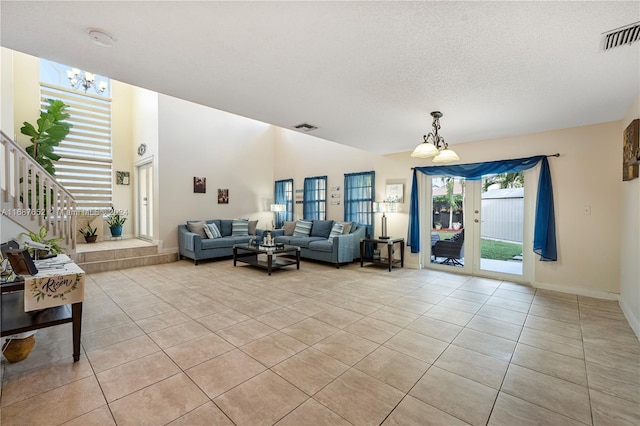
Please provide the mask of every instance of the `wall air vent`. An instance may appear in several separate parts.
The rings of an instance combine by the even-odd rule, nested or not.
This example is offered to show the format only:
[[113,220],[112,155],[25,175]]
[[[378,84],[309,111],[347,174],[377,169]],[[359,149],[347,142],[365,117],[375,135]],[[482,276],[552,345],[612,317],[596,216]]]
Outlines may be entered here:
[[627,44],[631,44],[639,40],[640,40],[640,21],[632,24],[612,30],[603,34],[603,50],[607,50]]
[[310,124],[308,123],[300,123],[302,124],[295,125],[294,128],[300,130],[307,132],[312,131],[317,129],[319,127]]

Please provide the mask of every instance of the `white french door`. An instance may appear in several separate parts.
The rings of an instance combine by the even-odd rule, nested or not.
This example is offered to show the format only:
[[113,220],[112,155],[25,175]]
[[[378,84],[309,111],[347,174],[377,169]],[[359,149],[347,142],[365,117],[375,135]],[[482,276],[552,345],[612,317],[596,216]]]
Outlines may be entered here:
[[[522,282],[529,282],[529,265],[533,257],[530,251],[522,248],[531,246],[531,213],[527,200],[531,191],[525,187],[505,189],[500,188],[502,177],[487,176],[480,181],[472,181],[461,178],[435,177],[426,180],[431,182],[431,207],[424,227],[429,230],[423,238],[430,240],[424,247],[430,247],[423,259],[423,264],[432,269],[442,270],[492,278]],[[459,250],[455,239],[463,241]]]
[[137,165],[137,198],[136,205],[138,212],[137,216],[138,220],[138,237],[147,240],[153,240],[153,162],[149,161],[142,164]]

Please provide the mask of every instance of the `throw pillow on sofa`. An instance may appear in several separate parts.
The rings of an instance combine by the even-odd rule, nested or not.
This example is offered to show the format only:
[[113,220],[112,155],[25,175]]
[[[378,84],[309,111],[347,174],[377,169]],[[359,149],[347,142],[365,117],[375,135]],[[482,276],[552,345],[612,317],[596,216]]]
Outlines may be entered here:
[[352,228],[353,222],[337,222],[343,225],[343,234],[349,234]]
[[252,221],[248,221],[248,234],[251,235],[256,235],[256,232],[258,220],[254,220]]
[[249,228],[249,222],[245,220],[234,220],[232,223],[232,236],[248,236],[249,234],[248,230]]
[[211,223],[213,224],[207,224],[207,229],[210,231],[206,234],[209,235],[210,232],[212,236],[208,237],[214,239],[217,238],[222,238],[221,232],[220,231],[215,223]]
[[334,223],[329,235],[328,239],[329,243],[332,243],[334,238],[342,234],[343,232],[343,226],[341,223],[335,222],[337,223]]
[[310,236],[317,237],[328,238],[332,228],[334,221],[332,220],[314,220],[311,229]]
[[309,237],[311,230],[312,226],[312,222],[300,220],[298,220],[295,227],[294,231],[293,236],[300,237]]
[[292,221],[284,221],[283,230],[284,228],[284,235],[287,236],[293,236],[296,224],[296,222]]
[[195,233],[202,237],[203,238],[207,238],[207,235],[204,229],[206,226],[206,222],[204,221],[187,221],[187,227],[190,232]]

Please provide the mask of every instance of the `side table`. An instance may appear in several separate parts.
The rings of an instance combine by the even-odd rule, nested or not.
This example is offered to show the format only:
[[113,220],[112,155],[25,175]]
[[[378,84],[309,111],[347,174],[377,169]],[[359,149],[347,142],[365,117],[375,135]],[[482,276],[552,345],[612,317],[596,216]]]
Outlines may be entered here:
[[[361,267],[363,267],[365,262],[373,263],[374,264],[387,266],[390,272],[394,266],[400,265],[400,267],[404,267],[404,253],[405,243],[404,238],[394,238],[390,237],[389,239],[370,238],[360,240],[360,251],[361,255],[360,260]],[[386,257],[382,257],[383,253],[381,248],[381,259],[375,259],[371,257],[365,257],[365,250],[366,244],[371,244],[378,245],[384,244],[387,246],[386,251]],[[400,258],[394,257],[393,248],[396,243],[400,246]]]

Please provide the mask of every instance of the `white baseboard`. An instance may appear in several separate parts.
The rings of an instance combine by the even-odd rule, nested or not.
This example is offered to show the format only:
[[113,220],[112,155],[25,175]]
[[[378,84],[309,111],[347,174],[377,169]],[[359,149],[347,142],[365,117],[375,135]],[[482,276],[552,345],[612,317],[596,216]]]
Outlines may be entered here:
[[608,300],[619,300],[619,294],[601,291],[591,290],[575,287],[554,285],[550,284],[537,282],[532,282],[532,287],[543,289],[561,292],[563,293],[572,294],[589,297]]
[[640,320],[636,317],[631,308],[625,301],[624,299],[618,299],[619,305],[620,305],[624,315],[632,329],[640,341]]

